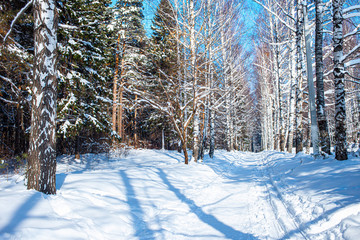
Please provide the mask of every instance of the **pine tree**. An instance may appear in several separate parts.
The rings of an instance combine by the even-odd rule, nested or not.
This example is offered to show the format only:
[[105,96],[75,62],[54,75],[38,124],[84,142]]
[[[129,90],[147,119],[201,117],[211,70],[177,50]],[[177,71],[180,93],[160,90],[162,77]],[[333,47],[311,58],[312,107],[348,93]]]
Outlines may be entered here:
[[176,40],[174,36],[176,29],[176,24],[175,15],[172,4],[167,0],[161,0],[156,12],[153,22],[152,31],[153,29],[152,44],[152,48],[153,60],[157,68],[161,70],[167,77],[175,75],[177,71],[176,65],[177,61]]
[[110,134],[109,127],[109,118],[107,109],[111,101],[109,98],[110,90],[110,82],[112,54],[109,49],[111,33],[107,26],[110,19],[110,0],[93,1],[89,0],[69,0],[59,2],[59,7],[61,11],[60,20],[61,26],[59,37],[61,44],[60,52],[62,56],[60,63],[58,110],[59,119],[58,130],[59,138],[61,141],[59,145],[64,151],[67,147],[73,154],[74,149],[77,154],[82,143],[79,138],[85,137],[99,139],[101,136]]
[[[176,89],[168,80],[169,78],[174,79],[176,76],[178,68],[177,65],[177,43],[174,34],[176,34],[176,23],[174,10],[169,0],[162,0],[157,8],[154,19],[153,19],[151,28],[153,31],[152,37],[149,43],[148,50],[150,53],[152,64],[152,75],[154,76],[155,80],[152,85],[151,89],[152,93],[163,97],[163,101],[166,101],[166,99],[162,88],[166,88],[167,92],[172,92]],[[161,128],[168,134],[172,133],[171,125],[163,112],[155,111],[149,121],[161,124]],[[160,138],[161,129],[158,134]],[[150,125],[154,123],[146,123]],[[161,81],[161,84],[158,82]]]
[[[114,87],[113,96],[115,109],[113,106],[113,123],[114,123],[116,118],[117,127],[112,129],[118,129],[119,135],[124,138],[125,136],[121,133],[125,132],[124,115],[128,116],[128,123],[132,125],[131,131],[133,134],[134,145],[137,145],[138,137],[138,124],[137,120],[138,116],[138,109],[139,107],[137,95],[133,92],[144,87],[146,83],[147,68],[149,63],[144,50],[145,50],[147,39],[144,28],[142,24],[143,17],[142,9],[143,7],[142,0],[121,0],[116,2],[114,10],[114,30],[117,37],[115,38],[118,44],[120,61],[116,61],[121,65],[114,67],[121,70],[117,72],[120,76],[114,76]],[[114,113],[117,106],[116,115]],[[119,79],[119,81],[115,81],[115,79]],[[116,86],[118,90],[115,91]]]
[[27,152],[28,148],[28,143],[29,137],[26,131],[30,126],[30,94],[28,90],[30,86],[31,78],[31,72],[34,42],[33,39],[33,21],[31,8],[27,9],[14,25],[11,33],[4,44],[3,39],[10,28],[10,24],[19,11],[26,5],[26,1],[17,0],[15,1],[1,1],[0,4],[0,120],[1,124],[0,131],[0,154],[3,159],[10,161],[13,157]]

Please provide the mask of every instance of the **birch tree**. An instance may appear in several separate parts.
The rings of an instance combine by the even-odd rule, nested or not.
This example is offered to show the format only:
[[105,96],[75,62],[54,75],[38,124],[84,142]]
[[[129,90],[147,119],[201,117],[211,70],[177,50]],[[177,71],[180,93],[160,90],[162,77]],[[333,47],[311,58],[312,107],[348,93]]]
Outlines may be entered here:
[[346,128],[346,112],[345,101],[344,78],[345,72],[344,68],[344,64],[342,60],[343,56],[343,19],[342,10],[343,0],[332,0],[333,10],[333,31],[334,53],[333,58],[334,64],[334,68],[333,75],[334,73],[335,96],[335,158],[338,160],[347,160],[348,156],[347,155]]
[[58,17],[54,0],[34,0],[33,4],[35,37],[34,42],[34,62],[32,94],[31,126],[30,137],[30,151],[28,163],[27,178],[27,188],[37,190],[47,194],[56,194],[56,101],[57,93],[56,76],[57,54],[57,21]]
[[324,8],[322,0],[315,0],[315,12],[316,10],[315,19],[315,53],[316,75],[316,91],[317,103],[316,107],[317,111],[317,118],[319,130],[319,139],[320,137],[319,145],[322,151],[326,153],[326,154],[330,154],[330,141],[328,129],[327,118],[325,108],[324,84],[323,75],[323,14]]

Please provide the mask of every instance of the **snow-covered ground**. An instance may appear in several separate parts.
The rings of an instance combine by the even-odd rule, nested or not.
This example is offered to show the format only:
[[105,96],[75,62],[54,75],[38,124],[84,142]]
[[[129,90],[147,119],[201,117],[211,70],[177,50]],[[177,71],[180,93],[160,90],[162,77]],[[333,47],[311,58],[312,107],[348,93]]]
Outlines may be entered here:
[[184,165],[182,155],[174,151],[134,150],[125,158],[117,158],[112,155],[83,155],[80,161],[76,161],[72,155],[59,158],[57,177],[57,196],[47,196],[32,190],[26,190],[23,175],[0,176],[0,239],[172,239],[337,239],[360,239],[360,158],[353,158],[347,161],[339,162],[332,158],[315,160],[309,156],[302,154],[296,156],[277,152],[250,153],[217,151],[213,160],[206,157],[204,163]]

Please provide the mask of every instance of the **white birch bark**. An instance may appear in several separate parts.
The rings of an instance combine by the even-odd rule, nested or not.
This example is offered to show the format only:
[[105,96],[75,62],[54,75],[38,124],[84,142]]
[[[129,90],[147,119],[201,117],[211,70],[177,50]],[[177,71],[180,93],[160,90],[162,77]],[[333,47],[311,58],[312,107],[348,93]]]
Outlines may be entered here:
[[306,5],[303,6],[304,12],[304,27],[305,37],[306,53],[307,71],[307,75],[309,94],[308,93],[309,99],[309,105],[311,125],[311,140],[313,148],[313,152],[315,155],[319,154],[319,139],[318,135],[319,133],[317,123],[316,109],[315,100],[315,91],[313,79],[312,60],[310,44],[310,34],[308,22],[307,7]]
[[333,59],[334,63],[334,68],[333,75],[334,73],[335,96],[335,158],[338,160],[347,160],[348,158],[347,154],[346,121],[345,95],[344,82],[344,72],[345,74],[343,59],[343,21],[342,10],[343,0],[332,0],[333,10],[333,31],[334,53]]
[[56,110],[57,88],[56,74],[57,58],[57,31],[58,19],[55,2],[54,0],[35,0],[33,5],[34,19],[34,44],[34,74],[32,90],[31,128],[30,135],[30,151],[27,174],[28,184],[28,189],[35,189],[47,194],[56,194]]
[[323,75],[323,26],[322,28],[323,22],[323,5],[322,0],[315,0],[315,7],[316,11],[315,20],[316,27],[315,28],[315,52],[316,74],[316,85],[317,117],[319,132],[319,146],[323,152],[330,155],[330,139],[328,129],[327,118],[325,108],[324,84]]
[[190,64],[192,82],[193,86],[193,109],[194,119],[193,123],[194,127],[193,134],[193,149],[192,160],[196,162],[198,162],[197,161],[199,157],[199,148],[200,140],[199,142],[200,134],[200,126],[198,108],[197,110],[198,104],[197,98],[198,92],[197,80],[196,57],[196,46],[195,23],[195,9],[194,0],[189,0],[189,23],[190,21],[189,28],[190,47],[191,61],[191,66]]

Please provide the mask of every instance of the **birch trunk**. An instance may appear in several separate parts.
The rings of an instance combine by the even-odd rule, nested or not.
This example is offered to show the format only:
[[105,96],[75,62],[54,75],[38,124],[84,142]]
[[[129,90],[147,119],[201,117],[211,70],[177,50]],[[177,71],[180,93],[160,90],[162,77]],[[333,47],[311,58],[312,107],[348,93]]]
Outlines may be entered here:
[[[296,64],[296,41],[294,40],[291,42],[290,49],[289,69],[290,71],[290,84],[289,105],[289,120],[288,124],[289,124],[288,130],[287,147],[287,151],[292,154],[293,148],[294,133],[295,115],[295,103],[296,105],[295,98],[296,86],[295,82]],[[291,8],[291,15],[295,17],[295,7],[293,2],[292,1]],[[291,34],[291,38],[296,40],[296,35],[293,31]]]
[[164,132],[164,128],[162,128],[162,150],[165,150],[165,139]]
[[225,97],[225,127],[225,141],[226,149],[227,151],[231,151],[231,134],[230,123],[231,119],[230,112],[230,107],[229,84],[229,76],[228,71],[229,69],[227,55],[225,33],[225,28],[224,26],[221,30],[221,50],[223,65],[223,86]]
[[[313,152],[315,155],[319,153],[319,148],[318,141],[319,143],[318,134],[318,129],[316,112],[315,97],[315,92],[313,78],[312,61],[310,45],[310,33],[306,31],[308,31],[308,25],[307,6],[305,5],[303,6],[304,12],[304,29],[305,35],[306,55],[307,71],[307,75],[309,94],[308,93],[309,99],[310,123],[311,125],[311,141],[313,145]],[[310,148],[310,143],[309,146]]]
[[343,56],[343,23],[342,8],[343,0],[332,0],[333,10],[333,30],[334,52],[333,60],[334,62],[334,70],[335,100],[335,158],[338,160],[347,160],[348,158],[347,154],[346,133],[346,114],[345,101],[344,78],[344,65],[342,60]]
[[317,117],[319,132],[319,144],[321,151],[326,152],[324,153],[330,154],[330,139],[328,129],[327,118],[325,108],[324,84],[323,77],[323,52],[322,48],[323,42],[323,26],[322,28],[323,21],[322,17],[323,13],[323,5],[321,0],[315,0],[316,15],[315,18],[316,23],[315,30],[315,55],[316,73],[317,109]]
[[[209,154],[210,158],[213,158],[214,154],[215,146],[215,109],[213,109],[214,103],[214,98],[213,91],[210,91],[209,102],[210,106],[209,107],[209,120],[210,126],[209,133],[210,137],[209,148]],[[213,69],[211,63],[210,66],[210,80],[209,84],[211,89],[213,88]],[[211,47],[209,50],[210,59],[214,58],[213,57],[213,52]]]
[[29,158],[27,176],[28,181],[27,188],[37,190],[46,194],[56,194],[56,110],[57,88],[56,74],[57,56],[57,29],[58,19],[55,2],[54,0],[35,0],[33,4],[34,22],[34,67],[33,72],[34,76],[32,90],[33,94],[32,99],[31,124]]
[[196,163],[199,157],[199,140],[200,130],[199,114],[197,108],[197,79],[196,72],[197,74],[196,65],[196,50],[195,27],[195,17],[194,0],[190,0],[189,3],[190,19],[190,41],[191,63],[191,74],[193,86],[193,106],[194,118],[193,125],[194,123],[193,142],[193,151],[192,158]]
[[[278,140],[279,138],[279,143],[277,146],[280,151],[284,151],[285,149],[285,140],[283,114],[281,100],[281,92],[280,71],[280,66],[279,55],[280,53],[278,44],[276,44],[275,48],[275,52],[276,58],[275,56],[276,62],[276,83],[277,87],[276,94],[276,105],[278,109],[276,110],[278,113],[278,120],[277,118],[278,124],[278,132],[277,134],[279,135]],[[278,43],[278,32],[277,25],[275,25],[275,43]]]
[[296,127],[295,137],[296,149],[296,153],[303,151],[303,143],[302,122],[303,108],[302,104],[303,104],[302,81],[303,81],[302,76],[302,61],[301,42],[301,38],[302,32],[301,34],[302,24],[302,5],[297,1],[297,11],[296,34],[296,39],[297,59],[296,68],[297,68],[296,91],[296,115],[295,119]]
[[357,105],[358,117],[358,121],[356,125],[357,127],[357,132],[358,146],[359,150],[360,148],[360,88],[358,85],[357,87],[358,91],[357,96]]
[[[206,47],[205,45],[206,58],[207,64],[206,64],[205,83],[206,88],[207,86],[207,91],[211,92],[212,75],[212,71],[211,66],[213,61],[212,57],[211,48],[212,48],[211,41],[211,30],[213,30],[212,26],[211,25],[211,16],[210,18],[211,10],[211,0],[207,0],[206,5],[206,10],[207,14],[206,19],[206,31],[205,29],[206,35]],[[203,131],[203,136],[199,154],[201,159],[202,160],[203,160],[205,152],[207,140],[208,127],[209,123],[209,114],[210,95],[208,94],[206,98],[205,105],[205,113]]]
[[295,57],[296,50],[295,52],[296,47],[296,43],[294,40],[291,45],[290,62],[289,61],[290,67],[290,79],[291,77],[290,84],[289,105],[289,125],[287,143],[287,151],[292,154],[293,148],[294,133],[295,113],[295,96],[294,96],[296,91],[295,78],[295,71],[296,73],[295,63],[296,55]]
[[210,108],[209,111],[210,120],[209,118],[210,126],[210,137],[209,150],[209,154],[210,158],[213,158],[214,154],[215,146],[215,115],[214,110]]

